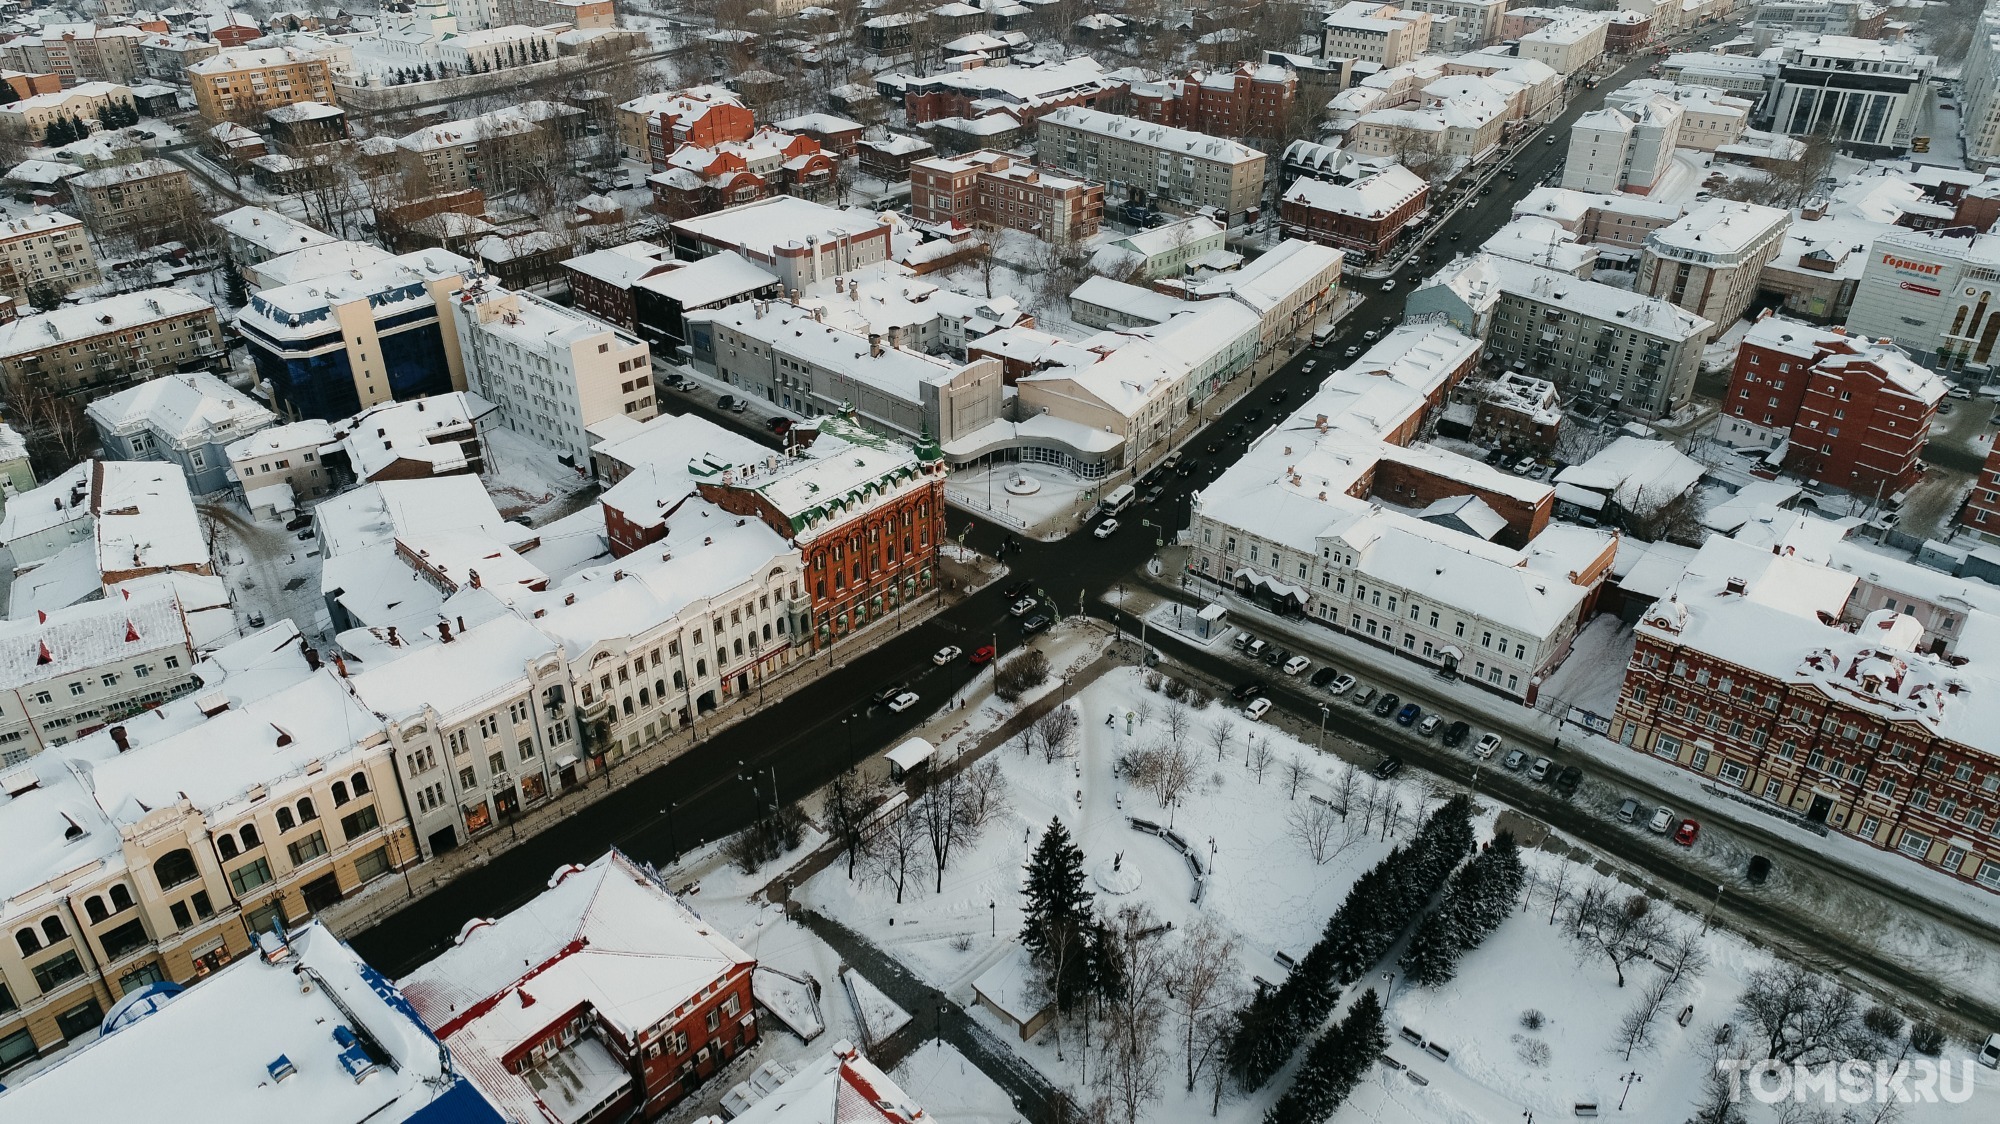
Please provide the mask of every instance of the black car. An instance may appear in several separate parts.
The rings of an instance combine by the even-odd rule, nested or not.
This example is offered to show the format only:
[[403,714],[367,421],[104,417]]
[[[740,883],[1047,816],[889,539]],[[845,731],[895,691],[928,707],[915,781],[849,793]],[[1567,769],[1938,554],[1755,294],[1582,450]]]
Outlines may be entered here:
[[1453,721],[1447,727],[1442,736],[1442,741],[1445,746],[1455,748],[1463,744],[1469,735],[1470,729],[1469,725],[1463,721]]
[[1383,695],[1377,700],[1372,709],[1375,717],[1387,717],[1397,712],[1401,705],[1401,700],[1394,693],[1388,693]]
[[1335,667],[1328,665],[1320,668],[1313,673],[1309,680],[1309,685],[1315,688],[1323,689],[1335,679],[1339,673]]
[[1245,433],[1245,426],[1241,421],[1232,424],[1227,433],[1228,438],[1233,439],[1239,438]]
[[884,705],[892,701],[905,691],[905,687],[900,684],[892,684],[875,693],[870,700],[877,705]]
[[1263,662],[1269,666],[1280,666],[1291,658],[1290,653],[1282,649],[1273,647],[1267,648],[1263,657]]
[[1151,505],[1158,501],[1164,493],[1164,486],[1160,485],[1155,485],[1146,492],[1141,501],[1143,504]]
[[1039,613],[1024,620],[1022,626],[1023,632],[1027,634],[1036,634],[1047,630],[1053,623],[1052,619],[1048,614]]
[[1011,603],[1034,594],[1035,590],[1035,583],[1031,580],[1023,580],[1015,583],[1002,591],[1002,597],[1006,602]]
[[1176,469],[1178,475],[1183,476],[1188,476],[1194,473],[1203,463],[1190,458],[1182,461]]
[[1490,466],[1499,465],[1506,457],[1506,451],[1500,448],[1493,448],[1484,459],[1484,463]]
[[1143,485],[1152,485],[1158,483],[1167,470],[1161,465],[1155,467],[1140,477],[1139,483]]
[[1212,456],[1218,454],[1222,449],[1222,444],[1217,441],[1212,441],[1205,446],[1205,454]]
[[1572,765],[1563,767],[1554,781],[1554,786],[1560,795],[1567,797],[1573,796],[1580,784],[1582,777],[1582,771],[1577,767]]
[[1372,771],[1373,775],[1379,779],[1389,779],[1401,771],[1403,764],[1400,758],[1391,756],[1383,759]]
[[1242,701],[1262,693],[1265,689],[1265,684],[1261,681],[1253,680],[1244,683],[1233,689],[1231,693],[1234,699]]
[[1261,410],[1252,408],[1243,415],[1244,421],[1251,423],[1261,422],[1262,414]]

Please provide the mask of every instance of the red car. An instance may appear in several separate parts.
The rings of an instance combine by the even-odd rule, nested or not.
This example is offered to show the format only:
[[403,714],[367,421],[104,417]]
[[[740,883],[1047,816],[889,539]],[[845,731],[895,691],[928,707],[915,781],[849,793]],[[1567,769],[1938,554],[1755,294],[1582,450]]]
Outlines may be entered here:
[[985,664],[993,660],[995,656],[995,648],[990,645],[977,647],[970,656],[970,663],[976,666]]
[[1700,827],[1698,823],[1691,819],[1683,819],[1672,837],[1677,845],[1692,847],[1699,835]]

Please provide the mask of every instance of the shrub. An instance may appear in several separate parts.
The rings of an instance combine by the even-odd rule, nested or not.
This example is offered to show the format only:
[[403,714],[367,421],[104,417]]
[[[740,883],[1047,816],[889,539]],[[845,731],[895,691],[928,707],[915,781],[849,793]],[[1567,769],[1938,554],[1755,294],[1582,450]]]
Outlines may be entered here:
[[1885,1006],[1878,1005],[1870,1008],[1863,1016],[1863,1024],[1869,1031],[1882,1038],[1894,1041],[1901,1038],[1906,1022],[1899,1013]]
[[1934,1057],[1940,1054],[1945,1044],[1945,1033],[1937,1023],[1926,1018],[1918,1020],[1910,1029],[1909,1035],[1911,1047],[1921,1054]]
[[1038,649],[1030,648],[1014,657],[998,670],[995,681],[995,693],[1003,700],[1011,703],[1019,700],[1024,694],[1047,681],[1050,671],[1048,656]]
[[1526,1009],[1520,1017],[1520,1023],[1526,1030],[1539,1030],[1544,1027],[1546,1020],[1544,1014],[1537,1009]]

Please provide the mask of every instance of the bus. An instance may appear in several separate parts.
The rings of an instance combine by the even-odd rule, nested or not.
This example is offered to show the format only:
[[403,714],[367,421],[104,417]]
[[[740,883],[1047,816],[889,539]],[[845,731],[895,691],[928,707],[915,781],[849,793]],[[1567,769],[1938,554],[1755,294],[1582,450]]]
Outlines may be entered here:
[[1099,510],[1106,515],[1115,515],[1130,505],[1136,495],[1134,486],[1128,483],[1111,490],[1099,503]]

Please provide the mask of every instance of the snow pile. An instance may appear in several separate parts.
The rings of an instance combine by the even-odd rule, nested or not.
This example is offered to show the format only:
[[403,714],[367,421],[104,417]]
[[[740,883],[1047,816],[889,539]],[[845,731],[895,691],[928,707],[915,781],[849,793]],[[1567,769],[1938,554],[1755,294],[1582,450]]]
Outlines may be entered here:
[[843,969],[842,976],[866,1039],[871,1045],[878,1044],[911,1023],[911,1016],[872,983],[853,969]]

